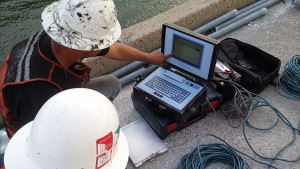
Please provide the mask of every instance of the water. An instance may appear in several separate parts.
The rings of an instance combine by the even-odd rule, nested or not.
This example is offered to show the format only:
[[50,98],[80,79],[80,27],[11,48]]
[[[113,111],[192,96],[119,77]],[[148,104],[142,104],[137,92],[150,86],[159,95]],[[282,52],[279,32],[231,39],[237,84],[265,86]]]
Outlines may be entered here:
[[0,132],[0,154],[3,154],[5,151],[8,143],[10,139],[8,138],[7,133],[5,129],[1,129]]
[[[3,58],[10,52],[12,47],[17,43],[25,39],[39,30],[42,29],[40,16],[44,8],[56,0],[0,0],[0,9],[1,13],[0,18],[0,61],[2,62]],[[177,6],[189,0],[114,0],[116,7],[118,15],[118,19],[123,29],[140,22],[145,20],[162,12]]]

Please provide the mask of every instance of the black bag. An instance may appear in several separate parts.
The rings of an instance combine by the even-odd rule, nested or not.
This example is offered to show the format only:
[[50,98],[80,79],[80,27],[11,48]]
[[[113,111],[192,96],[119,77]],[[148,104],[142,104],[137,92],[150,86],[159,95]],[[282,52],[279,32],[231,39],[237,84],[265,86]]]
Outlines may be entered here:
[[219,47],[218,58],[221,62],[225,62],[233,69],[243,76],[240,81],[240,84],[248,90],[254,93],[258,94],[270,84],[275,78],[278,74],[280,68],[281,62],[279,59],[267,53],[256,47],[251,45],[232,38],[228,38],[223,40],[219,43]]

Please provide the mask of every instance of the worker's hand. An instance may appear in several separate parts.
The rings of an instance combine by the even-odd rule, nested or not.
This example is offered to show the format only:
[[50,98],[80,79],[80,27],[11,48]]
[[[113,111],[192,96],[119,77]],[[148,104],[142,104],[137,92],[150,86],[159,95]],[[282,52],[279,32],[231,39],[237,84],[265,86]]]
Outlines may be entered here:
[[149,54],[148,62],[154,64],[158,65],[161,64],[167,60],[167,58],[168,58],[175,55],[176,54],[162,55],[164,54],[160,52],[156,50],[152,52]]

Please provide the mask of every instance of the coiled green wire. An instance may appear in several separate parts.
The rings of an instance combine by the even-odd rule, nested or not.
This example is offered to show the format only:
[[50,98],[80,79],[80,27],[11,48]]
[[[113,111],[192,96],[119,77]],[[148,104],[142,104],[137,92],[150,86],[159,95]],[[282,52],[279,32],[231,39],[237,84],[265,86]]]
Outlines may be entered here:
[[[250,167],[248,163],[237,153],[238,151],[233,148],[223,140],[220,138],[214,135],[208,134],[201,136],[198,141],[197,147],[190,153],[186,155],[182,158],[178,167],[178,169],[202,169],[206,168],[209,164],[216,162],[220,162],[225,163],[232,165],[234,169],[250,169]],[[220,140],[225,143],[225,144],[226,145],[214,143],[216,144],[201,144],[201,140],[205,137],[208,137],[206,136],[211,136],[216,138]]]
[[[204,135],[199,138],[197,146],[191,153],[185,155],[181,160],[178,166],[178,169],[202,169],[206,168],[210,164],[215,162],[219,162],[226,163],[232,165],[234,169],[249,169],[250,166],[239,154],[246,156],[258,163],[266,165],[270,168],[276,168],[272,163],[277,160],[287,162],[295,162],[300,160],[300,156],[293,160],[278,158],[278,157],[284,150],[295,142],[296,138],[296,131],[300,132],[300,119],[299,121],[298,128],[294,127],[286,117],[277,109],[273,106],[266,100],[262,97],[254,93],[247,91],[252,95],[257,97],[258,99],[252,101],[251,105],[247,114],[243,122],[243,134],[246,141],[251,150],[258,156],[263,159],[268,161],[266,162],[257,160],[250,156],[231,147],[230,145],[220,138],[214,135],[210,134]],[[245,128],[246,124],[251,127],[258,130],[269,130],[275,127],[278,123],[280,119],[289,127],[293,130],[293,137],[291,141],[286,145],[281,148],[273,157],[267,157],[259,154],[255,150],[250,143],[246,134]],[[271,109],[277,114],[277,119],[274,124],[267,128],[259,128],[252,125],[248,120],[252,110],[265,106],[271,107]],[[201,144],[202,139],[207,136],[211,136],[216,138],[222,141],[226,145],[220,144]],[[230,81],[222,80],[243,89],[243,90],[247,90],[236,83]]]
[[[277,92],[281,95],[288,98],[296,100],[300,100],[300,55],[295,55],[287,62],[285,66],[284,71],[281,75],[280,78],[277,83],[276,88]],[[283,92],[279,90],[280,87],[283,91]]]

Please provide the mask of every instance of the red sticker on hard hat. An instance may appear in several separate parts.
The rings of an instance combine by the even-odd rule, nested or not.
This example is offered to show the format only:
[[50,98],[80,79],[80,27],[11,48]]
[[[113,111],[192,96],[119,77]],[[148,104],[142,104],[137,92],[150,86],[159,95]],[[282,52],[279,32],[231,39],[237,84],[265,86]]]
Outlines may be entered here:
[[113,133],[111,132],[105,136],[101,138],[96,141],[97,152],[96,165],[96,169],[99,169],[106,165],[111,159],[112,154],[113,140]]

